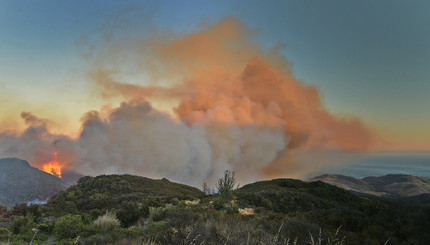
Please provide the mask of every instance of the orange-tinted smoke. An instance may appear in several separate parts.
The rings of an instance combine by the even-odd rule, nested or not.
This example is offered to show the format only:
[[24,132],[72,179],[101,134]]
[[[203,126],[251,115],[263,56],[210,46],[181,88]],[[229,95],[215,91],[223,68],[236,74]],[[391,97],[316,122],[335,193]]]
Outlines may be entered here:
[[105,96],[119,94],[129,100],[143,101],[152,99],[175,98],[180,102],[174,110],[177,116],[191,125],[200,122],[212,109],[227,105],[233,112],[233,116],[229,120],[224,113],[217,113],[218,120],[224,123],[253,124],[263,127],[281,127],[286,124],[285,136],[291,137],[287,149],[318,148],[353,150],[365,150],[371,148],[373,133],[357,118],[337,117],[329,113],[321,102],[318,90],[312,86],[308,86],[297,80],[293,75],[288,61],[276,50],[264,51],[254,43],[253,33],[237,20],[230,18],[212,26],[205,26],[205,30],[180,37],[162,36],[143,41],[135,47],[142,57],[141,62],[142,72],[160,74],[163,70],[166,77],[179,77],[181,82],[173,84],[169,87],[157,85],[157,79],[143,85],[122,83],[113,79],[109,71],[101,69],[92,73],[92,78],[100,85]]

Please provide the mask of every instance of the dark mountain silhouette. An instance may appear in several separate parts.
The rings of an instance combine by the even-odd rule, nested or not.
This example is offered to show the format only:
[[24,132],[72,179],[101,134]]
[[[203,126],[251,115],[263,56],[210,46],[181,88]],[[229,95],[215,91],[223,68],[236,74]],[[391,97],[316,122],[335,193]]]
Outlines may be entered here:
[[68,184],[61,179],[52,175],[39,170],[29,165],[27,161],[16,158],[4,158],[0,160],[0,205],[3,205],[9,208],[15,206],[13,205],[32,201],[37,199],[40,201],[45,200],[62,190],[67,188]]

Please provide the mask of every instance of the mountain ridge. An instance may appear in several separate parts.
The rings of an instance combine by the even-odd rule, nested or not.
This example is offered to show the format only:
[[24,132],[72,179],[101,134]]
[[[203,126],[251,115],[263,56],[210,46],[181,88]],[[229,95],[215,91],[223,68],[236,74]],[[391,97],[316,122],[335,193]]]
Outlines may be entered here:
[[16,158],[4,158],[0,160],[0,204],[10,208],[16,204],[25,203],[34,200],[46,200],[60,191],[66,189],[69,185],[61,179],[31,166],[27,161]]
[[430,178],[426,177],[419,177],[410,175],[398,174],[389,174],[384,176],[374,177],[372,176],[359,179],[353,177],[337,174],[323,174],[323,175],[315,177],[309,180],[309,182],[320,181],[339,187],[357,194],[368,195],[383,197],[401,198],[418,196],[424,194],[430,194]]

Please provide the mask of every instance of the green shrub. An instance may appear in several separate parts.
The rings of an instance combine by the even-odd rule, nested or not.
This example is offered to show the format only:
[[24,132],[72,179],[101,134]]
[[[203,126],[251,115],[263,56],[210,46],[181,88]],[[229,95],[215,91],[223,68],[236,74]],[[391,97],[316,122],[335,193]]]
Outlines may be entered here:
[[211,216],[216,220],[218,220],[222,218],[222,215],[220,211],[214,211]]
[[36,228],[36,223],[34,223],[33,219],[34,217],[30,214],[29,214],[24,217],[22,216],[17,217],[14,221],[11,227],[12,233],[15,234],[21,234],[30,235],[33,233],[32,229],[35,228]]
[[178,198],[174,198],[170,200],[170,203],[174,205],[178,205],[180,202]]
[[11,233],[8,229],[4,228],[0,228],[0,241],[7,241],[9,236],[11,235]]
[[80,215],[68,215],[63,217],[55,223],[53,232],[56,238],[61,239],[75,238],[79,235],[82,230],[83,226],[82,219]]
[[54,225],[53,223],[41,223],[43,224],[39,224],[37,227],[40,231],[40,232],[44,233],[48,233],[49,234],[53,231]]
[[237,207],[229,207],[226,209],[226,213],[229,214],[238,214],[239,212]]
[[184,201],[181,201],[178,205],[179,208],[186,208],[187,206]]
[[222,200],[218,199],[217,198],[214,202],[213,200],[213,205],[216,210],[220,210],[224,208],[225,206],[224,202]]
[[150,207],[148,203],[146,202],[144,203],[142,203],[139,207],[139,211],[141,216],[146,217],[149,215],[149,207]]
[[103,212],[99,209],[93,209],[89,211],[90,216],[94,219],[95,219],[103,214]]
[[153,207],[160,207],[164,206],[164,202],[160,197],[156,197],[154,198],[150,198],[148,201],[148,206]]
[[82,229],[82,237],[89,237],[95,235],[99,233],[101,229],[99,225],[93,224],[86,224],[88,225],[84,225]]
[[166,216],[166,209],[164,208],[156,208],[151,210],[154,210],[151,213],[151,217],[153,221],[159,221],[163,220]]
[[34,216],[35,220],[36,219],[41,216],[40,206],[38,205],[33,204],[29,206],[28,211],[30,213]]
[[134,224],[139,220],[141,213],[137,204],[138,203],[132,202],[123,202],[120,206],[120,208],[116,213],[117,218],[119,219],[123,227],[128,227]]

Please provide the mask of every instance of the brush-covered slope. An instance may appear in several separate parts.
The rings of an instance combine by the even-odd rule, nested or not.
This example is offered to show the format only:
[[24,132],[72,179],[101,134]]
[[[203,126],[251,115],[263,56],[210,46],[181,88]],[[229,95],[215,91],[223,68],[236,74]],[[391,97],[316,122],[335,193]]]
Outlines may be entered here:
[[387,176],[375,177],[367,177],[362,180],[368,183],[375,188],[376,191],[386,192],[389,194],[394,196],[407,197],[430,193],[430,178],[426,177],[419,177],[407,175],[395,174],[385,175]]
[[149,201],[156,202],[157,198],[167,200],[175,198],[182,199],[187,199],[200,198],[204,196],[203,192],[196,188],[189,186],[172,182],[166,179],[158,180],[132,175],[103,175],[95,177],[84,177],[79,180],[77,185],[71,187],[65,191],[59,193],[48,202],[48,207],[55,211],[59,212],[68,211],[66,212],[88,211],[94,209],[106,210],[113,208],[118,208],[125,202],[145,203]]
[[[335,239],[336,230],[341,227],[338,237],[339,241],[345,236],[345,244],[383,244],[390,238],[390,244],[427,244],[430,239],[429,206],[425,204],[373,197],[355,195],[348,191],[319,181],[310,183],[291,179],[278,179],[253,183],[231,192],[206,196],[196,188],[163,180],[154,180],[142,177],[127,175],[108,175],[110,176],[87,177],[81,178],[77,185],[59,193],[39,209],[35,206],[10,210],[0,221],[0,226],[9,227],[3,234],[6,242],[10,230],[15,230],[11,240],[30,243],[33,236],[32,227],[40,230],[34,240],[41,244],[52,242],[67,244],[76,243],[77,239],[82,244],[129,244],[152,240],[158,244],[289,244],[297,238],[297,244],[313,244],[310,233],[317,239],[319,233],[325,244]],[[198,198],[201,202],[190,202],[186,200]]]
[[16,204],[25,203],[25,202],[34,200],[37,198],[40,200],[45,200],[62,190],[67,189],[67,184],[61,179],[30,166],[27,161],[15,158],[5,158],[0,160],[0,204],[10,208]]
[[341,226],[344,233],[348,238],[346,244],[383,244],[389,237],[392,244],[420,244],[430,238],[425,231],[430,227],[428,220],[429,216],[429,205],[418,201],[414,203],[376,197],[355,195],[349,191],[340,188],[320,181],[308,182],[291,179],[276,179],[267,181],[262,181],[246,185],[236,191],[238,205],[242,207],[253,207],[257,213],[274,212],[273,218],[285,215],[289,217],[299,217],[303,220],[292,224],[284,223],[290,231],[300,227],[301,231],[312,230],[312,224],[323,229],[333,230]]
[[289,179],[273,179],[275,180],[262,181],[246,185],[236,191],[239,200],[244,200],[249,204],[258,207],[262,207],[271,209],[277,212],[288,212],[305,211],[317,209],[323,209],[338,208],[342,206],[346,206],[349,208],[358,206],[362,200],[349,192],[334,186],[321,182],[315,182],[307,183],[299,180]]
[[367,177],[362,179],[358,179],[347,176],[335,174],[325,174],[312,179],[309,181],[321,181],[357,193],[377,196],[398,197],[408,197],[421,195],[430,193],[430,178],[424,177],[419,177],[407,175],[393,174],[377,177]]

